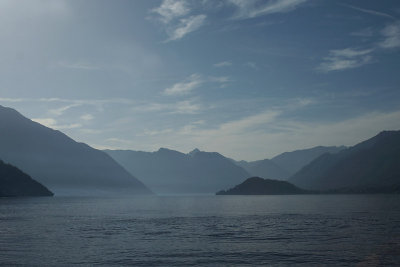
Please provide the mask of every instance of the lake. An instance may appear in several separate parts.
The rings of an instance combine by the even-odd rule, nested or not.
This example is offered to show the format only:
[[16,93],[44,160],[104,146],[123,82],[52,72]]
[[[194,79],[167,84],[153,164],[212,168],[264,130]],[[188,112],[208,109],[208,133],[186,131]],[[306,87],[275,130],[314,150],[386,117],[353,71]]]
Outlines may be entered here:
[[290,196],[159,196],[126,198],[64,197],[42,198],[0,198],[0,265],[58,266],[81,265],[120,266],[184,266],[195,265],[216,266],[233,265],[248,266],[261,265],[284,266],[292,265],[317,266],[353,266],[378,265],[387,266],[400,264],[400,195],[294,195]]

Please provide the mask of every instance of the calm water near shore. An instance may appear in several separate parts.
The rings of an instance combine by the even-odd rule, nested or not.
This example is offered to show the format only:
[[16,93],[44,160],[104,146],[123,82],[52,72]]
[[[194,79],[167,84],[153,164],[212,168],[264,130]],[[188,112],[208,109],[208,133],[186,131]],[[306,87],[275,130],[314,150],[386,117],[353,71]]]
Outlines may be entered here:
[[134,265],[152,266],[223,265],[271,265],[275,266],[300,265],[363,266],[367,264],[387,266],[400,264],[400,195],[297,195],[293,196],[163,196],[119,198],[69,197],[37,198],[18,198],[0,199],[0,265],[54,266],[87,265],[119,266]]

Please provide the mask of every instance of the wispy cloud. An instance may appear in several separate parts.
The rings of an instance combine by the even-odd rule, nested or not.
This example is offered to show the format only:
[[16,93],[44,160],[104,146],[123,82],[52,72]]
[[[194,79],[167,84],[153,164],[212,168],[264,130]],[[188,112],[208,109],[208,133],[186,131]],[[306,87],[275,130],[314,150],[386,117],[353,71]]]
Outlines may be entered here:
[[68,110],[74,107],[81,106],[81,104],[75,103],[73,104],[72,104],[65,106],[60,107],[60,108],[48,110],[50,111],[48,112],[56,116],[60,116],[62,115]]
[[130,104],[134,103],[134,101],[127,99],[120,98],[100,99],[76,99],[56,98],[0,98],[0,102],[15,102],[13,103],[22,102],[28,102],[35,103],[33,102],[44,103],[68,103],[78,105],[91,105],[112,104]]
[[247,62],[243,65],[249,67],[255,70],[258,70],[259,69],[256,63],[254,62]]
[[203,107],[199,104],[189,100],[184,100],[186,101],[181,101],[176,104],[173,111],[170,113],[175,114],[195,114],[199,112],[202,108]]
[[14,103],[23,102],[27,99],[23,98],[0,98],[0,102],[7,102]]
[[168,134],[174,131],[173,129],[169,128],[168,129],[156,130],[149,130],[147,129],[145,130],[141,133],[137,134],[137,136],[150,136],[163,135]]
[[194,89],[203,83],[203,81],[200,76],[199,74],[192,74],[192,75],[185,80],[186,81],[176,83],[170,87],[169,87],[164,90],[164,94],[172,96],[173,95],[185,95],[189,93]]
[[233,82],[233,80],[228,76],[212,76],[208,77],[208,82],[213,83],[218,83],[220,88],[224,88],[228,86],[228,84]]
[[374,10],[362,8],[356,6],[344,4],[341,5],[361,12],[372,15],[377,16],[393,19],[397,19],[394,17],[389,14],[382,12]]
[[257,0],[229,0],[229,3],[233,5],[237,8],[237,13],[234,19],[245,19],[252,18],[264,15],[272,14],[277,13],[284,13],[292,11],[299,7],[299,6],[304,3],[308,0],[270,0],[266,2]]
[[106,142],[113,143],[123,144],[128,145],[132,143],[132,140],[128,140],[119,138],[111,137],[113,138],[109,138],[105,140]]
[[225,83],[232,82],[232,79],[228,76],[210,76],[208,79],[208,81],[213,82],[225,84]]
[[238,159],[257,160],[274,156],[285,151],[311,147],[319,145],[352,145],[371,137],[384,129],[389,130],[398,130],[400,126],[400,111],[395,111],[384,113],[372,112],[334,122],[317,121],[313,122],[297,121],[282,117],[282,110],[270,111],[266,110],[253,115],[223,123],[216,127],[206,129],[207,123],[203,125],[197,125],[190,123],[181,127],[178,131],[174,131],[168,134],[159,136],[155,142],[169,141],[170,146],[188,150],[193,149],[193,144],[209,151],[222,151],[224,155]]
[[187,5],[187,2],[182,0],[164,0],[160,6],[151,10],[151,11],[160,15],[160,20],[164,23],[166,24],[176,18],[181,17],[189,13],[191,11],[190,10]]
[[91,114],[85,114],[81,116],[80,115],[80,119],[85,121],[89,121],[94,119],[94,116]]
[[151,13],[155,13],[158,15],[158,19],[162,22],[166,32],[169,37],[165,42],[168,42],[178,40],[182,38],[186,35],[192,32],[197,30],[204,25],[207,16],[205,14],[201,14],[191,15],[193,10],[190,6],[188,1],[180,0],[164,0],[159,7],[150,10]]
[[[375,42],[370,44],[370,48],[366,49],[352,48],[348,48],[329,51],[329,55],[323,59],[323,61],[317,68],[317,70],[324,72],[338,71],[360,67],[369,63],[372,61],[374,55],[380,50],[388,50],[400,47],[400,22],[396,20],[396,22],[389,24],[380,31],[383,38],[380,42]],[[367,28],[357,32],[350,33],[354,36],[367,37],[372,37],[374,34],[372,28]]]
[[235,134],[239,134],[250,131],[258,130],[258,127],[265,127],[269,123],[274,122],[280,113],[279,111],[265,111],[258,114],[250,116],[244,118],[221,124],[216,131],[221,131],[227,134],[231,133]]
[[31,120],[53,129],[62,130],[78,128],[82,127],[82,125],[77,123],[69,124],[59,125],[56,119],[52,118],[34,118]]
[[189,99],[189,100],[180,101],[168,103],[159,103],[155,102],[151,103],[145,103],[134,107],[131,109],[135,112],[142,112],[146,113],[149,112],[153,112],[175,114],[196,114],[202,111],[203,110],[203,106],[199,103],[193,99]]
[[217,63],[212,66],[216,67],[228,67],[233,65],[231,61],[223,61],[218,63]]
[[375,49],[364,49],[346,48],[344,49],[336,50],[332,50],[329,52],[329,56],[324,58],[324,62],[321,63],[317,69],[318,70],[324,72],[338,71],[348,69],[356,68],[366,64],[370,63],[372,56],[370,55]]
[[379,44],[380,47],[386,49],[390,49],[400,47],[400,22],[398,21],[394,23],[386,26],[381,32],[385,39]]
[[57,124],[57,121],[55,119],[51,118],[33,118],[32,121],[33,121],[46,126],[51,128],[52,127]]
[[199,15],[191,16],[187,18],[180,19],[180,20],[179,24],[169,28],[167,31],[169,38],[165,41],[167,42],[180,39],[184,37],[186,35],[198,29],[205,23],[206,15],[201,14],[203,15]]
[[198,74],[193,74],[184,80],[185,81],[178,82],[174,84],[170,87],[166,88],[163,92],[164,95],[173,96],[178,96],[187,95],[191,93],[194,89],[206,83],[217,83],[221,85],[219,86],[225,86],[229,83],[233,81],[229,76],[208,76],[204,77]]

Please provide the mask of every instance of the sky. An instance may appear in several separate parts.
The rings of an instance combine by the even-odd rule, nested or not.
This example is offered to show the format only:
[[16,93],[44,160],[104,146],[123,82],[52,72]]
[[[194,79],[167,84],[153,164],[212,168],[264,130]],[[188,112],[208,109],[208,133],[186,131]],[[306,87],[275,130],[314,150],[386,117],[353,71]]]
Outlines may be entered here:
[[187,153],[195,148],[206,151],[215,151],[237,160],[255,160],[273,157],[279,153],[321,145],[352,145],[369,138],[384,130],[400,130],[400,0],[325,0],[87,0],[0,0],[0,105],[14,108],[30,119],[63,132],[75,140],[100,149],[124,149],[155,151],[162,147]]

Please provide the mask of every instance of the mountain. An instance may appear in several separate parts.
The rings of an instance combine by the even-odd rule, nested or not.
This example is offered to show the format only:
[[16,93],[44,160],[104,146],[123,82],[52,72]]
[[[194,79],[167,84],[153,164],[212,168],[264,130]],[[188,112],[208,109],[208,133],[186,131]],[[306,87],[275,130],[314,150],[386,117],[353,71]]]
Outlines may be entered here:
[[253,161],[251,162],[243,161],[238,161],[235,163],[239,166],[240,166],[246,170],[250,175],[255,176],[271,179],[281,180],[285,180],[286,179],[290,176],[288,171],[279,166],[275,163],[272,161],[268,159],[264,159],[264,160]]
[[196,149],[187,154],[165,148],[161,148],[155,152],[147,152],[124,150],[105,150],[108,154],[134,175],[140,177],[154,192],[164,194],[213,193],[222,188],[241,182],[243,177],[249,177],[249,174],[243,169],[235,164],[230,160],[218,153],[212,152],[203,152]]
[[323,146],[319,146],[308,149],[304,149],[290,152],[285,152],[271,159],[272,162],[283,169],[287,171],[288,175],[286,178],[288,178],[295,173],[315,159],[322,155],[326,153],[336,153],[346,148],[347,147],[341,146],[339,147],[335,146],[331,146],[327,147]]
[[400,131],[385,131],[372,138],[335,154],[325,154],[319,157],[306,166],[290,178],[289,181],[296,185],[307,189],[318,190],[328,190],[350,192],[390,192],[388,191],[398,192],[400,187]]
[[108,155],[85,144],[76,142],[61,132],[48,128],[38,123],[29,120],[13,109],[0,106],[0,158],[16,166],[50,189],[56,194],[77,194],[81,195],[110,193],[125,194],[151,194],[150,190],[123,168]]
[[273,195],[296,194],[302,194],[309,193],[308,191],[301,189],[286,181],[282,181],[269,179],[265,179],[258,177],[249,178],[242,183],[226,191],[220,191],[215,194],[220,195]]
[[23,196],[51,196],[54,194],[45,187],[17,168],[0,160],[0,197]]
[[267,159],[249,162],[245,161],[234,161],[237,165],[245,169],[249,173],[253,176],[261,177],[271,179],[283,180],[287,180],[291,176],[313,160],[321,155],[325,153],[336,153],[344,149],[346,147],[334,147],[336,146],[329,147],[319,146],[313,148],[293,151],[291,152],[285,152],[271,159]]

